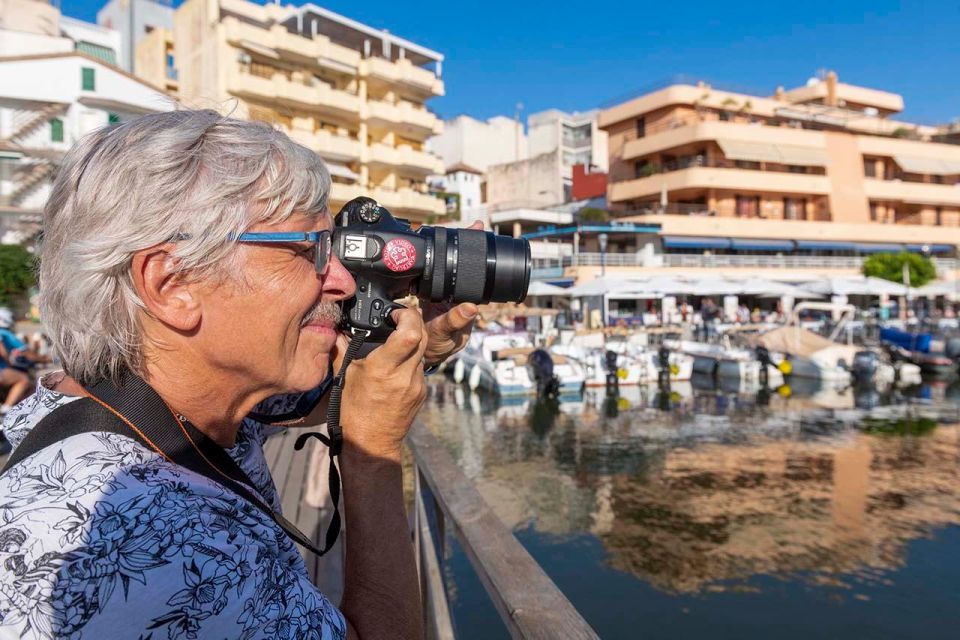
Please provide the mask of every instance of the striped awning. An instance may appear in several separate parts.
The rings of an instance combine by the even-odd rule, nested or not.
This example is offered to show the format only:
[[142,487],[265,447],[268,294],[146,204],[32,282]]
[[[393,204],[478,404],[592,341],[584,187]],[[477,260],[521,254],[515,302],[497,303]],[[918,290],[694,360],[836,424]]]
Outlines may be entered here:
[[77,41],[75,45],[76,51],[89,55],[111,65],[117,66],[116,53],[112,48],[84,41]]
[[912,173],[934,175],[949,175],[960,174],[960,159],[939,158],[915,156],[896,155],[892,158],[902,170],[908,173]]
[[781,163],[781,157],[776,145],[768,143],[728,139],[719,139],[717,142],[727,159],[747,161]]

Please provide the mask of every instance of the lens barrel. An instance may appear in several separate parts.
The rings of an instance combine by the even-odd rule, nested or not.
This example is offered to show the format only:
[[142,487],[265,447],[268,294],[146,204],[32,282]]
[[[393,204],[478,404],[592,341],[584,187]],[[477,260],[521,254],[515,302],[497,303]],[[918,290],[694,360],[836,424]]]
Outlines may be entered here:
[[418,289],[419,296],[433,301],[468,302],[478,303],[520,301],[525,298],[530,279],[531,261],[529,241],[522,239],[516,239],[478,230],[437,227],[421,227],[420,231],[428,240],[433,239],[432,265],[428,265]]

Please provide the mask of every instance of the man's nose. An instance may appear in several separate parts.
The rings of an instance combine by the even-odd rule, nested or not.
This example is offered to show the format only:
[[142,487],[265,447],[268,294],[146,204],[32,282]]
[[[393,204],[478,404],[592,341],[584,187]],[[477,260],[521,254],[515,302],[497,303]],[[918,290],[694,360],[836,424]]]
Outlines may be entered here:
[[355,295],[356,289],[356,283],[350,272],[345,268],[336,255],[332,255],[330,261],[327,273],[324,277],[323,282],[322,295],[326,300],[335,301],[343,300],[351,298]]

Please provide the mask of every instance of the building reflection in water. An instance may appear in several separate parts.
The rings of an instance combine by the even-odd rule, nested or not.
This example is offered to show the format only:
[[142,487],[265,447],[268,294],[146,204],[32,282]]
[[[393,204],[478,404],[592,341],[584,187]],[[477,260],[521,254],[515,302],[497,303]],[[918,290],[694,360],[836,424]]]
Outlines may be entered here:
[[424,421],[449,444],[457,460],[507,526],[560,536],[590,532],[602,542],[610,565],[671,593],[751,589],[751,577],[769,575],[841,585],[850,579],[886,581],[885,573],[904,565],[906,544],[943,526],[960,523],[960,430],[956,409],[896,407],[877,410],[875,419],[856,409],[817,406],[806,399],[767,397],[762,404],[740,397],[691,395],[673,399],[671,412],[659,411],[655,389],[645,397],[615,399],[616,411],[602,395],[552,406],[525,401],[507,405],[440,383],[423,415]]

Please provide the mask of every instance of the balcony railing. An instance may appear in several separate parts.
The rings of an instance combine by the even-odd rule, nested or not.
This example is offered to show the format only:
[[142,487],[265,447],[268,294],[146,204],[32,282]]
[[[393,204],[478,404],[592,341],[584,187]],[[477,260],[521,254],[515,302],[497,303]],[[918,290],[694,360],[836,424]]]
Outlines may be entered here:
[[[532,261],[535,268],[546,269],[574,266],[594,266],[648,268],[660,267],[711,268],[773,268],[814,269],[818,268],[835,269],[860,269],[866,257],[861,256],[764,255],[706,254],[663,254],[652,256],[639,253],[610,253],[582,252],[576,255],[557,259],[541,259]],[[954,258],[933,258],[932,260],[939,274],[955,271],[958,267],[958,260]]]

